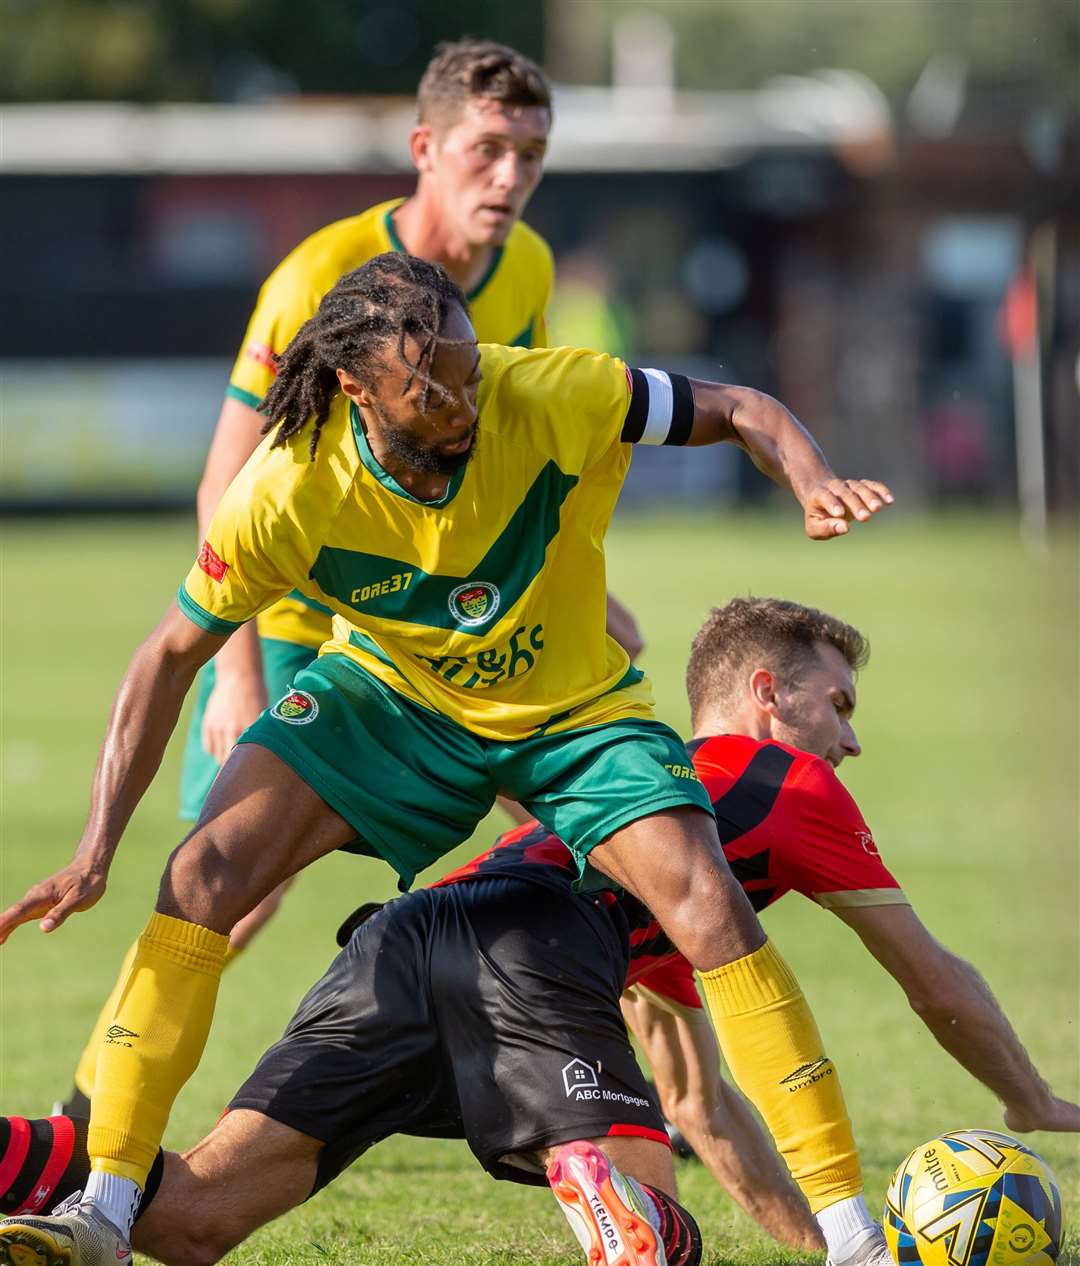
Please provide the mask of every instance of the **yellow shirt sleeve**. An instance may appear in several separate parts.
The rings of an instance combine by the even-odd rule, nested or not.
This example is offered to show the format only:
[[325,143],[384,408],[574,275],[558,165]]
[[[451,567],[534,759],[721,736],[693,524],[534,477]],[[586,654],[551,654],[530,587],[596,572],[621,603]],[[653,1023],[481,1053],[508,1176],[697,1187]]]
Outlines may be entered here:
[[272,436],[266,437],[226,491],[214,515],[196,560],[179,590],[178,603],[185,616],[209,631],[225,636],[307,580],[310,569],[351,485],[353,470],[346,448],[327,421],[313,461],[309,455],[310,429],[306,428],[281,448],[271,448]]
[[624,362],[606,354],[566,347],[525,350],[486,346],[481,349],[483,358],[480,403],[482,419],[486,408],[491,408],[504,434],[511,427],[525,427],[536,446],[551,456],[564,473],[581,473],[597,462],[620,439],[631,397],[630,379]]
[[554,262],[549,248],[545,250],[543,275],[545,279],[541,304],[533,323],[531,344],[532,348],[545,348],[549,346],[549,335],[547,321],[547,311],[551,301],[554,282]]
[[296,251],[282,262],[262,287],[239,354],[232,370],[226,394],[256,408],[275,380],[277,360],[297,331],[316,311],[322,296],[322,290],[311,282],[311,268],[303,267],[295,260]]

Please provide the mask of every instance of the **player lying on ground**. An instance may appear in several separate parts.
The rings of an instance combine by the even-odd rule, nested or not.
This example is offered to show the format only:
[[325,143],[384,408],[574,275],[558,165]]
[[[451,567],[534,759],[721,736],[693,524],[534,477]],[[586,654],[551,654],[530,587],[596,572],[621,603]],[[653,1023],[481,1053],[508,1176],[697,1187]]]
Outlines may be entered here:
[[[881,858],[873,836],[856,803],[831,770],[862,751],[852,725],[856,672],[869,658],[869,644],[857,630],[830,616],[792,602],[767,599],[735,599],[712,612],[692,644],[687,670],[695,768],[712,801],[725,857],[758,912],[791,890],[802,893],[843,920],[902,989],[910,1005],[945,1050],[1000,1099],[1009,1131],[1080,1131],[1080,1106],[1056,1096],[1035,1068],[1011,1024],[977,969],[942,945],[925,926]],[[715,1040],[702,1011],[689,964],[677,954],[624,997],[624,1013],[651,1060],[665,1112],[707,1164],[717,1131],[708,1125],[716,1109],[709,1101],[719,1070]]]
[[[410,152],[418,173],[416,192],[407,199],[394,199],[322,228],[295,248],[265,282],[233,368],[198,493],[199,539],[203,539],[222,494],[259,443],[265,419],[256,409],[275,379],[278,359],[299,328],[314,315],[320,300],[340,277],[378,254],[398,249],[440,263],[467,294],[471,319],[480,342],[543,347],[547,338],[545,315],[554,279],[549,245],[519,219],[540,179],[552,117],[549,85],[538,65],[510,48],[487,41],[465,40],[441,46],[424,73],[418,93],[418,121],[410,136]],[[331,611],[305,582],[235,633],[200,674],[184,752],[181,788],[181,817],[195,822],[222,761],[241,734],[271,701],[284,696],[296,672],[310,664],[331,634]],[[132,945],[76,1068],[68,1106],[88,1108],[99,1051],[135,952]],[[634,658],[641,648],[641,636],[629,612],[608,595],[608,631]],[[283,894],[278,888],[231,931],[231,949],[237,953],[271,917]]]
[[724,862],[709,801],[676,734],[656,721],[643,677],[606,633],[603,539],[635,443],[737,443],[800,504],[809,536],[830,540],[892,499],[883,484],[837,478],[808,434],[779,403],[751,390],[632,369],[612,358],[571,348],[526,350],[476,344],[463,293],[435,265],[398,253],[377,257],[337,284],[287,349],[265,406],[273,431],[228,490],[178,599],[136,655],[119,689],[95,777],[89,821],[73,861],[0,916],[0,938],[35,917],[47,932],[100,898],[120,835],[157,768],[191,680],[234,630],[309,578],[338,617],[335,640],[294,679],[294,689],[246,731],[212,788],[198,826],[173,854],[99,1058],[89,1138],[94,1167],[82,1209],[56,1222],[58,1234],[93,1232],[103,1258],[121,1247],[175,1096],[200,1061],[231,928],[282,880],[339,847],[383,857],[398,871],[402,885],[469,835],[502,790],[568,843],[584,876],[587,862],[646,902],[697,971],[732,1074],[762,1114],[813,1211],[857,1198],[863,1189],[856,1149],[835,1074],[790,1095],[782,1078],[827,1057],[802,993]]
[[[1034,1066],[990,990],[975,968],[946,949],[926,929],[884,863],[857,805],[832,770],[861,750],[852,725],[856,672],[868,659],[869,645],[858,631],[834,617],[792,602],[766,598],[734,600],[712,612],[694,640],[686,672],[694,737],[690,746],[696,770],[712,802],[725,857],[758,912],[790,891],[800,892],[844,920],[903,989],[913,1009],[947,1051],[1000,1098],[1009,1130],[1080,1131],[1080,1107],[1054,1095]],[[791,1207],[786,1178],[772,1162],[772,1153],[741,1101],[722,1080],[714,1034],[704,1016],[691,969],[644,907],[628,898],[623,902],[630,924],[633,968],[623,1002],[624,1015],[650,1060],[664,1112],[732,1196],[771,1233],[787,1244],[814,1230]],[[478,873],[511,874],[544,866],[562,868],[569,891],[573,857],[551,833],[534,821],[501,837],[492,850],[468,867]]]
[[[394,1134],[466,1139],[480,1163],[496,1178],[543,1185],[545,1165],[563,1209],[601,1261],[641,1266],[696,1266],[702,1250],[694,1221],[676,1202],[670,1146],[627,1037],[618,1002],[630,962],[626,921],[611,892],[574,896],[556,867],[524,867],[518,875],[465,875],[461,881],[407,895],[358,919],[343,951],[304,999],[279,1042],[266,1053],[209,1136],[184,1155],[157,1153],[131,1237],[134,1248],[172,1266],[210,1266],[264,1223],[308,1199],[377,1141]],[[0,1211],[25,1210],[4,1224],[0,1262],[60,1266],[63,1241],[44,1251],[33,1210],[73,1194],[89,1179],[85,1122],[61,1117],[36,1121],[0,1118],[0,1156],[22,1148],[21,1163],[1,1167]],[[599,1230],[605,1218],[623,1240],[624,1252],[609,1256]],[[625,1178],[602,1182],[602,1158],[580,1141],[598,1145]]]

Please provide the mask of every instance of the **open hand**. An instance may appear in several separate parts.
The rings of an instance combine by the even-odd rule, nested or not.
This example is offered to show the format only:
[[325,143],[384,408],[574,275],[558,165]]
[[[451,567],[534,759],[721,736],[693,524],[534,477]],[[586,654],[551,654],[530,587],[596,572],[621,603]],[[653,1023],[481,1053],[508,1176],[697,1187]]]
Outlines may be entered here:
[[811,539],[824,540],[847,534],[850,521],[864,522],[894,501],[893,492],[884,484],[875,480],[843,479],[833,477],[809,488],[799,499],[804,511],[806,533]]
[[72,913],[90,908],[102,897],[106,887],[106,875],[99,871],[92,871],[77,859],[52,876],[32,886],[23,898],[0,914],[0,945],[18,927],[34,919],[39,919],[42,932],[50,932],[61,925]]

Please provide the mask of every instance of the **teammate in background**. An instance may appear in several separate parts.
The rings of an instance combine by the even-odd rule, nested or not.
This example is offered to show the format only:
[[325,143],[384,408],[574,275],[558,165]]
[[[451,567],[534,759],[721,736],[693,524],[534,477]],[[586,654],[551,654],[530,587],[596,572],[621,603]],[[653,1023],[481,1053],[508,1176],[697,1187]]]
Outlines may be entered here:
[[[463,294],[438,266],[400,254],[379,256],[338,282],[287,349],[265,406],[272,433],[227,491],[178,598],[134,657],[117,696],[94,781],[90,818],[74,859],[0,916],[0,938],[35,917],[47,932],[100,898],[121,833],[154,774],[196,672],[238,627],[303,582],[335,611],[335,638],[286,695],[245,732],[213,786],[197,828],[174,852],[99,1057],[88,1144],[94,1168],[79,1210],[42,1221],[41,1251],[57,1253],[83,1239],[81,1266],[125,1252],[131,1221],[176,1094],[201,1059],[232,926],[286,878],[338,847],[381,856],[397,870],[402,886],[472,832],[500,790],[519,800],[570,845],[585,883],[589,864],[646,902],[701,977],[729,1067],[762,1114],[813,1212],[838,1207],[867,1223],[857,1151],[833,1069],[802,993],[724,861],[710,804],[678,736],[655,719],[647,686],[605,629],[604,537],[635,443],[737,443],[799,503],[811,539],[841,536],[893,500],[882,483],[838,479],[811,438],[780,403],[754,391],[645,370],[581,349],[478,348]],[[809,1063],[830,1071],[791,1091],[783,1081]]]
[[[338,935],[345,948],[303,1000],[280,1041],[268,1050],[209,1135],[183,1156],[159,1152],[147,1178],[132,1246],[172,1266],[210,1266],[266,1222],[308,1199],[381,1139],[397,1134],[466,1139],[480,1164],[496,1178],[543,1186],[547,1166],[553,1191],[593,1262],[646,1266],[697,1266],[702,1246],[694,1219],[676,1203],[670,1144],[626,1035],[618,1003],[630,959],[626,921],[610,892],[588,897],[572,894],[559,870],[524,868],[517,876],[476,877],[402,897],[383,908],[368,906]],[[0,1263],[42,1263],[35,1212],[77,1195],[91,1177],[84,1120],[62,1115],[49,1119],[0,1118],[0,1155],[14,1160],[0,1167],[0,1212],[13,1214],[0,1241]],[[617,1230],[625,1251],[615,1257],[601,1236],[601,1220]]]
[[[540,67],[520,53],[490,41],[466,40],[440,46],[418,86],[418,121],[410,136],[410,151],[419,176],[415,194],[383,203],[315,232],[288,255],[263,286],[229,382],[197,497],[199,540],[204,539],[220,497],[259,443],[265,419],[256,409],[274,381],[280,354],[339,278],[379,253],[404,250],[440,263],[465,292],[479,341],[525,346],[544,346],[547,338],[545,315],[554,282],[550,247],[519,219],[541,176],[552,116],[549,85]],[[235,634],[201,673],[184,752],[181,788],[181,818],[195,822],[218,769],[239,736],[314,658],[331,634],[331,612],[312,590],[301,584]],[[65,1110],[87,1114],[100,1050],[135,951],[132,945],[79,1060]],[[230,936],[232,954],[243,948],[279,907],[284,885],[240,921]],[[634,659],[641,648],[641,637],[629,612],[608,595],[608,630]],[[503,802],[514,818],[527,817]]]
[[[856,673],[868,661],[869,645],[858,631],[834,617],[790,601],[739,598],[712,612],[693,642],[686,675],[694,737],[689,747],[699,776],[712,801],[724,855],[758,912],[790,891],[800,892],[843,919],[902,988],[912,1008],[947,1052],[1002,1100],[1005,1124],[1012,1131],[1080,1131],[1080,1106],[1056,1096],[1038,1072],[977,969],[947,950],[925,927],[883,861],[857,805],[832,771],[861,750],[852,725]],[[622,902],[630,924],[631,966],[622,1010],[652,1067],[663,1110],[725,1189],[778,1240],[791,1244],[814,1230],[744,1102],[723,1081],[715,1038],[703,1011],[691,967],[642,905],[629,897]],[[535,820],[501,837],[490,851],[453,874],[511,875],[545,866],[562,869],[569,892],[573,856]]]

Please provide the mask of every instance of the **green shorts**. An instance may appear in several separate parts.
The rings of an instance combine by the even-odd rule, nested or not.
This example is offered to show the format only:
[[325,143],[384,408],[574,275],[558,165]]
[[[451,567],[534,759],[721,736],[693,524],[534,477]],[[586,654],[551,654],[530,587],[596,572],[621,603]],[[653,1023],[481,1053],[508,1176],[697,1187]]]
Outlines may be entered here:
[[[196,821],[206,796],[217,775],[220,766],[202,745],[201,728],[207,702],[216,680],[215,663],[211,659],[199,675],[195,704],[187,735],[182,762],[179,815],[183,820]],[[294,676],[317,656],[317,648],[275,639],[259,638],[267,697],[274,701],[287,693]]]
[[325,654],[294,677],[293,691],[263,714],[238,740],[265,746],[287,763],[323,800],[357,830],[350,851],[383,857],[398,873],[404,890],[421,871],[467,838],[490,809],[498,792],[519,801],[572,850],[582,875],[589,850],[625,824],[658,811],[686,805],[713,811],[682,741],[674,731],[656,720],[627,719],[509,742],[481,738],[447,718],[403,698],[343,655]]

